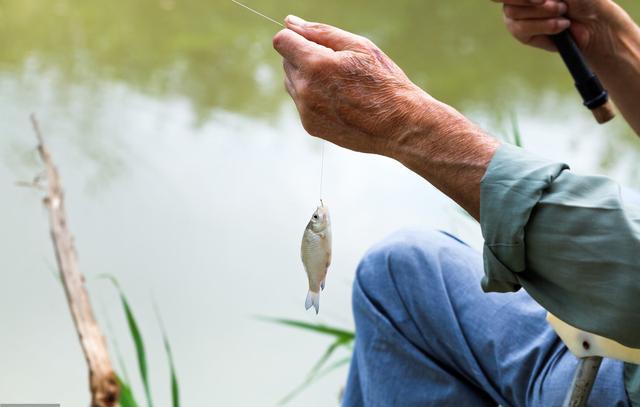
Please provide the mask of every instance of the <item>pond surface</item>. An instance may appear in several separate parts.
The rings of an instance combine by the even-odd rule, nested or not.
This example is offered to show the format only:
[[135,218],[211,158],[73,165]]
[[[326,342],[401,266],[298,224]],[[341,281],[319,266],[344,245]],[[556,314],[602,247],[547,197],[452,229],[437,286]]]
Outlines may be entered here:
[[[256,315],[278,316],[351,328],[350,287],[358,260],[371,244],[401,227],[449,229],[479,248],[480,230],[450,200],[396,162],[327,145],[323,194],[333,213],[335,254],[319,317],[303,310],[306,282],[299,259],[300,236],[317,202],[320,160],[320,142],[306,135],[282,86],[279,58],[270,46],[276,27],[226,0],[93,1],[65,0],[0,0],[0,196],[3,202],[0,217],[0,320],[1,402],[58,402],[65,406],[88,405],[86,369],[61,288],[55,276],[55,260],[49,240],[46,215],[38,192],[15,187],[14,181],[32,179],[39,171],[28,114],[36,112],[61,172],[67,194],[69,218],[97,315],[114,346],[115,337],[140,402],[143,398],[133,350],[115,291],[97,276],[106,273],[116,275],[128,295],[147,344],[151,380],[156,406],[169,405],[168,371],[152,303],[157,301],[172,343],[185,406],[272,405],[298,384],[329,343],[326,338],[258,321]],[[599,128],[581,103],[558,56],[521,47],[505,33],[498,6],[490,1],[359,0],[314,2],[253,0],[248,4],[278,19],[290,13],[326,22],[369,36],[405,69],[409,76],[433,95],[455,106],[499,138],[511,135],[510,117],[517,116],[525,147],[545,156],[570,163],[576,171],[607,174],[637,188],[640,145],[621,119]],[[345,368],[330,375],[296,398],[291,405],[333,406],[346,376]],[[640,4],[628,0],[618,2],[640,18]]]

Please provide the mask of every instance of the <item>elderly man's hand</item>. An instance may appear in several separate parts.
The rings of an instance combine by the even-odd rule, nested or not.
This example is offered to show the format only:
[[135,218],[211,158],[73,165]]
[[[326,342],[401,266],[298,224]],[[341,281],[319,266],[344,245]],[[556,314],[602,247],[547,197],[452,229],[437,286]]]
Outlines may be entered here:
[[324,24],[306,22],[290,15],[286,20],[287,28],[279,32],[273,39],[274,48],[284,57],[285,85],[299,111],[304,128],[311,134],[352,150],[394,156],[406,136],[420,123],[421,129],[426,125],[437,125],[437,118],[455,113],[451,109],[438,102],[412,83],[399,67],[375,45],[367,39]]
[[607,89],[613,101],[636,133],[640,136],[640,106],[638,102],[640,94],[640,29],[630,16],[612,0],[491,0],[503,4],[504,19],[509,32],[522,43],[552,51],[556,49],[548,35],[558,33],[568,28],[591,66]]
[[612,0],[491,0],[503,4],[504,19],[508,30],[516,39],[523,43],[555,52],[555,46],[547,35],[556,34],[570,27],[573,35],[581,49],[588,55],[601,55],[608,52],[621,22],[624,13]]

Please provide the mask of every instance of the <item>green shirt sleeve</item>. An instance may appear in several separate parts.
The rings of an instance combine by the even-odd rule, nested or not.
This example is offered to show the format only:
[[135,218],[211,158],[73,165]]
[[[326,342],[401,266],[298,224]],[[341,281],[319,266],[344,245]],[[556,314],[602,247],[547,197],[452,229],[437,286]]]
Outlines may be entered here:
[[568,323],[581,329],[607,337],[634,348],[640,348],[640,208],[624,202],[619,185],[610,179],[597,176],[582,176],[572,173],[566,164],[539,159],[519,148],[505,144],[498,149],[481,183],[481,203],[480,220],[485,243],[483,251],[485,270],[482,286],[485,291],[517,291],[521,286],[543,307]]

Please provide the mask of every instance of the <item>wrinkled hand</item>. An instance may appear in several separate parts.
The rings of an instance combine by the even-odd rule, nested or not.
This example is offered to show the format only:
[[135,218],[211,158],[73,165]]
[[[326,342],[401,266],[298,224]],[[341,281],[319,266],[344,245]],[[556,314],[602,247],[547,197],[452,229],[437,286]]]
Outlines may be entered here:
[[611,43],[611,39],[616,27],[619,8],[610,0],[491,0],[503,4],[504,19],[508,30],[516,39],[525,44],[551,51],[556,51],[555,47],[548,35],[560,33],[569,27],[578,45],[583,51],[593,54],[602,54]]
[[311,134],[352,150],[387,155],[392,155],[392,151],[415,122],[438,110],[440,104],[411,82],[401,69],[370,40],[324,24],[306,22],[296,17],[290,16],[285,20],[287,28],[279,32],[273,39],[274,48],[284,57],[285,86],[295,103],[305,129]]

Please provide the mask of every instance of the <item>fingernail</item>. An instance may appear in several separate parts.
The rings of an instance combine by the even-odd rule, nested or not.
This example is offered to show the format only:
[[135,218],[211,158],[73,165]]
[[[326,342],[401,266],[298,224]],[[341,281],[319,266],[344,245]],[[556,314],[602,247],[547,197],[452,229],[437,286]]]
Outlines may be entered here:
[[286,22],[292,25],[300,27],[304,27],[306,23],[306,21],[301,18],[294,15],[288,15],[285,19]]

